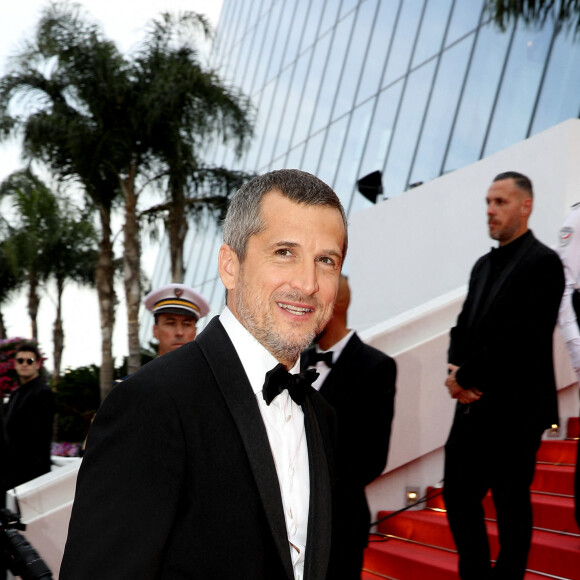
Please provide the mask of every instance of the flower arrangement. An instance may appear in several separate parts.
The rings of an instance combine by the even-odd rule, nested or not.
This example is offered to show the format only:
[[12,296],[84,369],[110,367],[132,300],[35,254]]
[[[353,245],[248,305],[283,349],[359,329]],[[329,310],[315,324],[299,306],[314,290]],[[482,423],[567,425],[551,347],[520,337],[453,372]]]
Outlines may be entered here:
[[51,455],[66,457],[79,457],[80,455],[81,443],[61,442],[52,442]]

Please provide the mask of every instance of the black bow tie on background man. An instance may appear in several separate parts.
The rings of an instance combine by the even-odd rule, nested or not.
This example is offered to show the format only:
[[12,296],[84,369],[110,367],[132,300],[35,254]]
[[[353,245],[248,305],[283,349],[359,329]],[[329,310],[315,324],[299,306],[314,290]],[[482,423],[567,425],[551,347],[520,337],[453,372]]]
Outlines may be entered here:
[[266,377],[263,389],[263,396],[268,406],[273,399],[285,389],[287,389],[291,397],[298,405],[302,405],[305,399],[308,390],[316,379],[318,374],[313,368],[298,374],[292,374],[288,372],[282,364],[279,364],[271,370],[266,373]]
[[330,369],[333,365],[333,351],[318,352],[314,346],[303,353],[303,362],[306,367],[312,366],[316,366],[317,362],[323,361]]

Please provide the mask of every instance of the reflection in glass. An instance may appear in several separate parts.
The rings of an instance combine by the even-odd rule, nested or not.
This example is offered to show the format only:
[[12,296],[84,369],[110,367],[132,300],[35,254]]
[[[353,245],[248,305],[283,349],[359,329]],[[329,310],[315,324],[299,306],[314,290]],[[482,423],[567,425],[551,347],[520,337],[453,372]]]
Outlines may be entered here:
[[409,183],[414,183],[419,181],[426,182],[440,175],[444,154],[446,150],[471,49],[474,38],[472,35],[444,52],[441,59],[423,129],[420,139],[417,154],[410,176]]
[[567,35],[560,31],[554,44],[533,123],[531,130],[532,135],[544,130],[570,118],[578,118],[580,110],[580,76],[579,72],[580,54],[580,43],[571,34]]
[[[529,125],[543,73],[548,50],[552,39],[552,27],[547,27],[539,31],[528,30],[522,26],[518,26],[511,48],[506,70],[502,83],[498,101],[495,109],[489,134],[484,151],[484,157],[526,138]],[[522,86],[526,87],[525,91],[520,90]]]
[[310,173],[316,174],[320,158],[325,135],[325,131],[321,131],[310,138],[307,143],[303,158],[300,164],[300,169],[301,169]]
[[440,0],[436,1],[430,0],[427,4],[423,18],[416,47],[414,53],[412,67],[416,67],[439,52],[441,50],[441,46],[450,15],[450,11],[453,0]]
[[474,31],[478,25],[485,4],[485,0],[469,0],[469,2],[462,0],[454,0],[454,3],[450,26],[446,40],[446,46],[448,46],[467,34]]
[[382,84],[383,88],[406,74],[408,70],[413,47],[417,33],[424,2],[425,0],[418,1],[404,1],[401,9],[400,16],[397,22],[393,43],[389,57],[385,77]]
[[[385,1],[380,1],[378,12],[374,21],[374,27],[369,27],[369,31],[372,31],[372,37],[368,52],[363,68],[363,73],[361,78],[356,100],[356,104],[359,104],[378,91],[381,81],[383,70],[390,46],[393,29],[398,12],[398,8]],[[398,0],[400,5],[402,0]]]
[[325,182],[332,186],[334,181],[345,137],[348,118],[345,116],[328,127],[326,140],[323,145],[324,149],[319,165],[315,172],[316,175]]
[[485,136],[510,38],[510,34],[501,34],[492,24],[487,24],[480,29],[466,84],[453,133],[447,158],[444,162],[444,171],[448,172],[479,160],[481,150]]
[[361,4],[356,15],[356,20],[351,41],[349,47],[345,64],[332,115],[332,120],[336,119],[352,108],[355,94],[359,85],[359,80],[369,40],[369,32],[372,28],[374,18],[376,10],[377,0],[368,0]]
[[413,157],[430,87],[432,82],[435,69],[435,61],[431,60],[423,66],[412,72],[408,79],[402,98],[400,111],[396,120],[395,130],[388,153],[387,162],[383,175],[383,184],[386,196],[391,197],[404,191],[408,187],[407,180],[410,164]]
[[322,81],[311,131],[315,132],[328,124],[330,119],[331,112],[342,70],[351,34],[351,31],[354,20],[354,12],[351,12],[348,17],[341,21],[334,32],[333,38],[328,60]]

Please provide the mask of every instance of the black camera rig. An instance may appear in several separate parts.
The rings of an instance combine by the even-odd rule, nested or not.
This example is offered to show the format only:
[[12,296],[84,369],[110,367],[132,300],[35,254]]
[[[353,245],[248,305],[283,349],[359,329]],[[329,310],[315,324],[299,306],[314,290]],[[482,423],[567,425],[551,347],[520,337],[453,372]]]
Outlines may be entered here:
[[21,523],[19,515],[5,508],[0,508],[0,545],[3,553],[2,563],[13,575],[19,576],[24,580],[39,580],[41,579],[52,580],[52,573],[45,563],[36,551],[18,530],[25,531],[26,525]]

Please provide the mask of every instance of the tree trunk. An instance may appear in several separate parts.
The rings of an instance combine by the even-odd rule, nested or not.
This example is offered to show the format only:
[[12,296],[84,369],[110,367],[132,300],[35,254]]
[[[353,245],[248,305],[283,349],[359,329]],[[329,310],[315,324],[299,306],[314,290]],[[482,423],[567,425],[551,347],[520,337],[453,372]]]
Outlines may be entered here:
[[101,349],[100,388],[101,400],[103,400],[110,391],[113,384],[113,372],[114,368],[112,352],[112,337],[115,320],[115,305],[116,299],[114,287],[114,259],[110,219],[110,212],[109,208],[99,207],[102,231],[99,243],[99,253],[96,274],[96,282],[99,305],[101,325]]
[[6,339],[7,337],[7,333],[2,312],[0,310],[0,339]]
[[185,267],[183,257],[183,249],[184,243],[188,230],[188,223],[185,214],[185,199],[182,182],[171,180],[170,184],[172,204],[170,204],[168,217],[167,229],[169,233],[171,273],[172,283],[183,283],[185,272]]
[[123,260],[124,268],[124,279],[128,325],[128,371],[130,375],[140,368],[139,313],[141,298],[140,275],[140,257],[141,253],[137,212],[137,200],[138,196],[135,192],[135,181],[136,169],[133,163],[127,179],[121,180],[121,184],[125,199],[124,250]]
[[31,323],[31,337],[36,340],[38,339],[37,317],[40,300],[37,291],[38,283],[35,271],[31,271],[29,274],[29,282],[28,305],[28,312]]
[[64,349],[64,333],[62,321],[62,297],[64,285],[64,281],[60,277],[57,281],[57,311],[53,329],[53,343],[54,347],[53,356],[53,368],[52,383],[53,387],[58,384],[60,377],[60,373],[63,349]]

